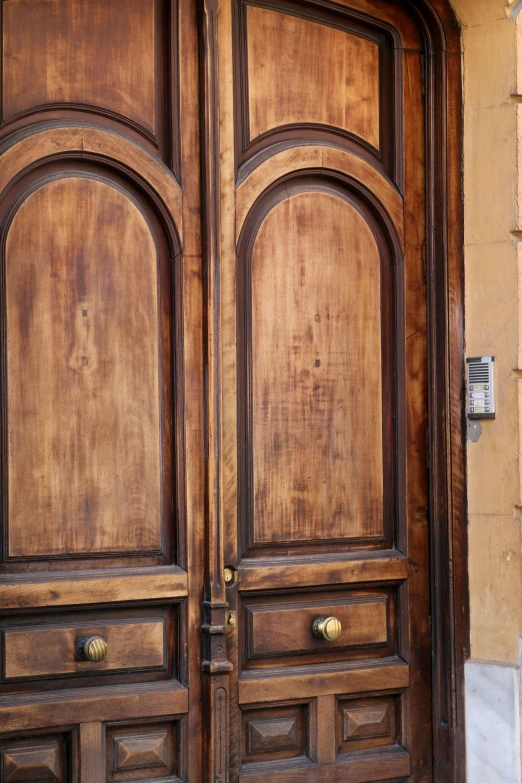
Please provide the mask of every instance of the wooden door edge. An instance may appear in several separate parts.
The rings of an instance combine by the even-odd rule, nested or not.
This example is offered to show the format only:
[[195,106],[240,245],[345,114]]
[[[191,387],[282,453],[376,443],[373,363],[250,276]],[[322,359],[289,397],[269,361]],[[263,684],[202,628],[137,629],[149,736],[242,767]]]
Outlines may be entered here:
[[466,783],[464,716],[464,664],[469,655],[470,634],[467,523],[465,415],[463,402],[464,364],[464,244],[462,170],[463,142],[463,112],[460,26],[448,0],[406,0],[410,13],[416,18],[424,36],[426,57],[425,61],[426,127],[431,130],[427,135],[428,236],[426,262],[428,296],[429,408],[428,457],[430,473],[430,560],[432,605],[433,709],[434,783]]

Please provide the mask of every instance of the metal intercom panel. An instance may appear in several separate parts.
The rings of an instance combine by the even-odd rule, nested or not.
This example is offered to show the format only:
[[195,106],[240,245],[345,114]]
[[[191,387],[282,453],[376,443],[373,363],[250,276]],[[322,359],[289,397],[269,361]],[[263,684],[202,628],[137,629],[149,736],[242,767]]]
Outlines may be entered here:
[[469,358],[466,360],[467,390],[467,414],[470,419],[495,418],[494,361],[494,357],[490,356],[485,356],[481,357]]

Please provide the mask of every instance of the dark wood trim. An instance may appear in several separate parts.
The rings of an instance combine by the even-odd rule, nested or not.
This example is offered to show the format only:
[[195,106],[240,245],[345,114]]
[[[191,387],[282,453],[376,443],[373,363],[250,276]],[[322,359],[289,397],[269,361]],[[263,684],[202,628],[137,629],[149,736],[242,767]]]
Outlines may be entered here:
[[435,766],[434,783],[462,783],[466,780],[464,717],[464,663],[469,654],[469,606],[467,552],[467,502],[466,495],[464,385],[464,281],[462,180],[461,167],[463,143],[460,32],[459,25],[448,0],[404,0],[404,5],[416,20],[424,37],[426,63],[427,233],[427,260],[429,369],[429,459],[430,471],[431,565],[433,676],[433,742]]
[[206,751],[204,779],[216,783],[229,783],[229,707],[230,673],[234,665],[228,660],[225,636],[225,613],[227,606],[224,578],[224,524],[221,512],[222,465],[221,450],[221,289],[220,204],[221,186],[220,163],[219,86],[219,49],[218,26],[219,0],[200,0],[199,6],[201,125],[201,138],[204,294],[204,360],[206,372],[205,382],[205,548],[206,552],[202,634],[203,655],[202,668],[204,675],[203,691],[205,719],[204,728]]

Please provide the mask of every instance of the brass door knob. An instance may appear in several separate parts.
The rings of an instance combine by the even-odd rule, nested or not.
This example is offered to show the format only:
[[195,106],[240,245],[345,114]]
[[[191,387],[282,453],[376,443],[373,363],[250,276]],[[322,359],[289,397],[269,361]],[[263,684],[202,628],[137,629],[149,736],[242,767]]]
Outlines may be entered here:
[[321,616],[314,619],[312,630],[315,637],[330,641],[336,641],[341,636],[342,630],[341,622],[336,617],[330,616]]
[[102,637],[96,636],[87,636],[79,639],[77,643],[77,657],[83,660],[88,660],[92,662],[100,662],[107,656],[108,648],[106,641]]

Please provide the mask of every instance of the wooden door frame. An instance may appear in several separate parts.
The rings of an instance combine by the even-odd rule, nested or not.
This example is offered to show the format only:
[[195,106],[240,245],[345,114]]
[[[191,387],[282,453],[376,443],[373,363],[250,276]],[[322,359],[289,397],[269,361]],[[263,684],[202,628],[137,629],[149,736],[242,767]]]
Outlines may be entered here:
[[[430,471],[430,564],[433,673],[433,747],[435,783],[465,783],[464,706],[464,663],[469,655],[469,600],[468,596],[464,386],[464,279],[463,246],[461,33],[449,0],[399,0],[416,21],[424,39],[425,69],[427,179],[427,223],[426,268],[428,316],[429,407],[428,460]],[[222,524],[219,497],[221,462],[219,446],[220,415],[219,404],[221,373],[220,363],[219,292],[220,248],[216,233],[219,222],[219,132],[216,73],[218,45],[217,36],[218,0],[199,0],[201,117],[205,287],[205,363],[207,367],[206,408],[206,528],[207,554],[203,633],[205,685],[207,715],[206,740],[208,751],[206,766],[210,780],[220,760],[226,764],[228,738],[226,729],[217,731],[226,715],[222,700],[228,698],[228,678],[231,666],[225,652],[224,617],[227,604],[222,580],[223,556]]]
[[430,561],[432,650],[434,783],[463,783],[466,779],[464,717],[464,664],[469,655],[469,612],[468,563],[464,383],[464,243],[462,170],[463,140],[462,55],[460,25],[448,0],[403,0],[403,4],[417,22],[425,43],[426,146],[427,154],[427,229],[426,270],[428,305],[429,408],[428,459],[430,474]]

